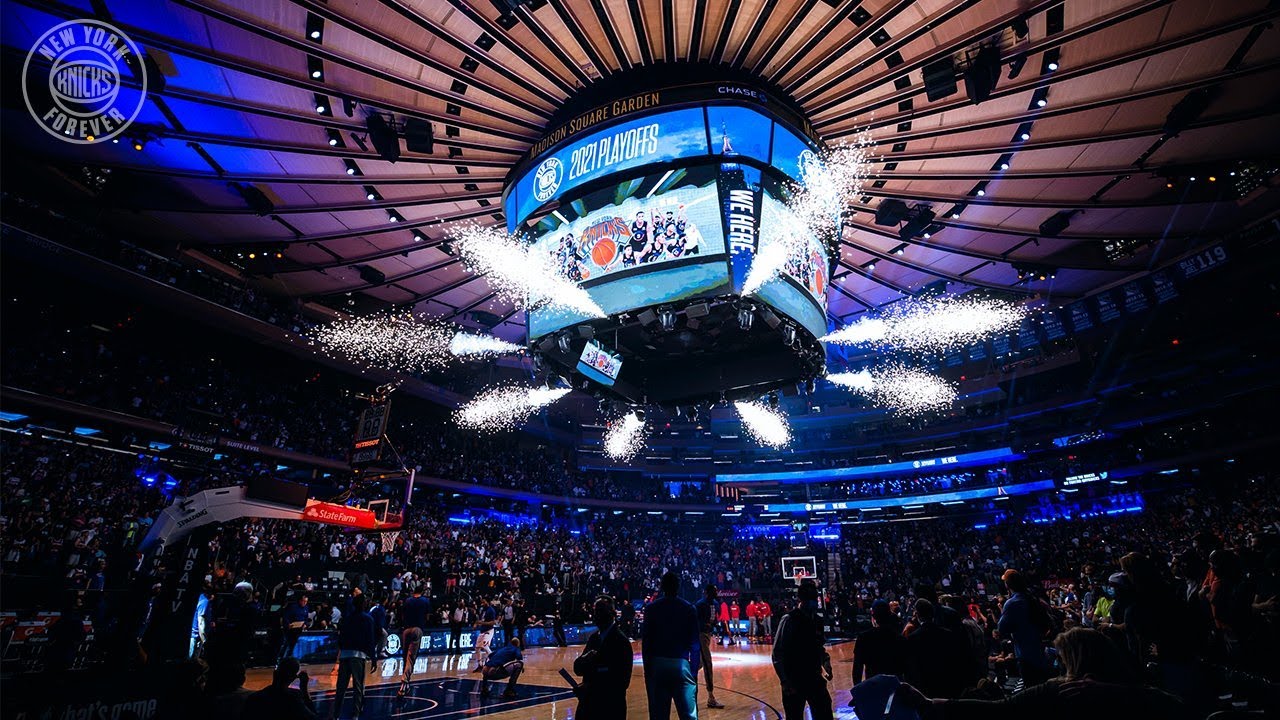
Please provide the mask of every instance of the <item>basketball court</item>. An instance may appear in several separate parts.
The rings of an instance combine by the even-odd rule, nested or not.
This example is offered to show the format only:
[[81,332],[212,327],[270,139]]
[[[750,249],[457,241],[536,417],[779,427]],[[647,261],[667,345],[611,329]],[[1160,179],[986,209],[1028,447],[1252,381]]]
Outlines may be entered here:
[[[367,678],[364,720],[451,720],[482,715],[500,720],[569,720],[575,717],[577,702],[558,672],[560,668],[571,669],[574,660],[582,651],[582,646],[533,648],[524,653],[526,666],[513,701],[500,697],[506,681],[493,683],[488,697],[481,696],[471,654],[419,657],[410,694],[402,700],[395,697],[402,666],[400,658],[382,661]],[[727,707],[714,710],[705,708],[705,686],[699,689],[699,717],[726,720],[777,720],[782,717],[781,690],[770,660],[771,645],[743,645],[716,648],[713,652],[717,699]],[[844,642],[829,646],[835,676],[830,686],[838,718],[853,720],[856,716],[847,707],[851,682],[852,643]],[[332,665],[312,665],[303,668],[310,674],[310,689],[320,717],[329,717],[336,678]],[[639,642],[634,642],[635,660],[628,696],[628,718],[647,718],[647,703]],[[251,670],[245,687],[256,690],[270,683],[270,669]],[[349,690],[343,717],[352,717],[353,707]]]

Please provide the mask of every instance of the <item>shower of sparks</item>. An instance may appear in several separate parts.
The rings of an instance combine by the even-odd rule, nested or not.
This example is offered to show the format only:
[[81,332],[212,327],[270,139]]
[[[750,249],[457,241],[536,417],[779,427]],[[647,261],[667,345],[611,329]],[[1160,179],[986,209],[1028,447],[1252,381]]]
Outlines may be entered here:
[[828,238],[837,230],[843,210],[860,195],[871,165],[868,149],[872,144],[871,136],[865,131],[857,135],[853,143],[836,146],[819,156],[811,153],[802,154],[800,164],[800,185],[788,199],[780,212],[762,219],[758,252],[753,260],[744,284],[743,295],[751,295],[780,274],[790,261],[803,257],[808,251],[810,238]]
[[757,401],[735,402],[735,406],[747,432],[758,443],[769,447],[782,448],[789,444],[792,438],[786,416],[779,411]]
[[505,341],[489,335],[481,335],[460,331],[455,334],[450,342],[449,351],[453,356],[466,358],[475,357],[491,357],[519,352],[523,350],[523,346]]
[[971,345],[999,333],[1015,329],[1025,316],[1025,309],[1017,304],[973,297],[940,296],[926,300],[908,301],[885,310],[879,317],[862,319],[822,338],[823,342],[846,345],[887,345],[909,350],[947,351]]
[[455,231],[452,237],[457,241],[457,248],[469,270],[486,278],[493,290],[506,301],[528,307],[546,306],[595,318],[605,317],[606,313],[585,290],[563,275],[552,263],[551,255],[526,244],[519,238],[492,227],[468,225]]
[[603,451],[609,457],[617,460],[630,461],[645,445],[645,423],[634,411],[610,424],[603,437]]
[[316,327],[311,336],[312,344],[320,347],[327,354],[367,368],[391,369],[408,372],[423,372],[446,365],[450,361],[449,338],[452,328],[430,324],[407,312],[401,312],[347,319]]
[[952,406],[957,397],[956,389],[942,378],[919,369],[910,368],[894,362],[868,370],[832,374],[827,376],[828,381],[855,391],[865,396],[875,404],[902,415],[916,415],[944,410]]
[[490,388],[482,392],[469,402],[459,408],[454,414],[456,422],[463,427],[483,432],[496,432],[515,429],[540,409],[554,402],[570,392],[569,388],[519,387],[506,386]]

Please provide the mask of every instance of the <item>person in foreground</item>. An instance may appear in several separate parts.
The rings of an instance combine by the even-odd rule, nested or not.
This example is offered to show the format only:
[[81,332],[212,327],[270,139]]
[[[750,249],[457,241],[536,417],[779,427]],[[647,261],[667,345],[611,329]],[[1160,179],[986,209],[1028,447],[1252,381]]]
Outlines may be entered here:
[[377,644],[375,622],[365,608],[366,601],[364,595],[357,595],[352,599],[351,610],[341,623],[338,636],[339,656],[339,668],[332,708],[329,716],[331,720],[339,718],[349,683],[353,688],[355,711],[354,717],[359,718],[363,709],[365,693],[365,676],[369,661],[374,658]]
[[[316,719],[315,706],[308,690],[309,678],[306,672],[301,672],[298,660],[292,657],[286,657],[280,660],[274,671],[272,682],[269,686],[252,694],[245,700],[240,720],[312,720]],[[289,687],[296,678],[299,688],[293,689]]]
[[614,601],[608,596],[600,596],[594,603],[592,617],[598,629],[588,638],[584,652],[574,661],[574,672],[584,679],[576,691],[579,701],[575,716],[576,720],[623,720],[627,717],[626,694],[632,677],[633,659],[631,643],[619,627]]
[[481,668],[482,675],[481,688],[481,695],[486,697],[489,693],[489,685],[490,681],[508,680],[507,688],[501,696],[506,699],[514,699],[517,695],[515,688],[519,678],[524,668],[523,657],[520,649],[521,645],[519,638],[512,637],[507,645],[489,654]]
[[1144,684],[1138,671],[1114,642],[1096,629],[1074,628],[1063,633],[1053,642],[1066,675],[1030,687],[1008,698],[999,700],[953,699],[930,699],[908,684],[901,685],[897,692],[898,700],[916,708],[925,720],[947,720],[1021,718],[1076,720],[1083,718],[1160,718],[1164,720],[1188,720],[1193,716],[1185,705],[1174,696]]
[[805,704],[809,705],[813,720],[830,720],[833,716],[833,705],[826,683],[833,677],[829,654],[825,649],[823,624],[817,613],[818,590],[814,581],[804,580],[798,588],[799,607],[784,615],[778,626],[772,653],[772,661],[781,685],[786,720],[803,720]]
[[642,636],[642,652],[650,720],[668,720],[673,700],[679,720],[697,720],[697,675],[700,658],[699,631],[696,612],[693,606],[679,597],[679,576],[669,570],[661,579],[661,596],[646,608]]

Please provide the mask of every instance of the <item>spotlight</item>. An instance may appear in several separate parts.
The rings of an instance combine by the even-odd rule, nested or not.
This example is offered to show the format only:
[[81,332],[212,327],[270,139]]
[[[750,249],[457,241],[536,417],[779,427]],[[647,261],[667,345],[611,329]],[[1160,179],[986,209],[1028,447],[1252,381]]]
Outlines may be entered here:
[[330,111],[328,99],[326,96],[317,93],[315,96],[315,109],[318,114],[327,116],[331,114]]
[[1026,141],[1030,139],[1030,135],[1031,134],[1024,132],[1020,134],[1020,136],[1021,140]]
[[341,135],[339,131],[331,128],[326,130],[327,140],[329,146],[334,147],[342,146],[344,144]]
[[1037,108],[1044,108],[1047,104],[1047,100],[1048,88],[1044,87],[1035,89],[1028,107],[1029,110],[1033,110]]
[[346,169],[346,174],[353,176],[362,176],[363,172],[353,159],[348,158],[343,160],[344,165]]
[[414,231],[413,236],[414,242],[421,242],[425,240],[424,236],[420,233]]
[[366,199],[370,201],[375,201],[379,199],[379,195],[376,189],[373,186],[367,185],[363,188],[366,195]]
[[308,71],[309,74],[312,79],[321,80],[323,77],[323,69],[322,60],[318,57],[309,55],[307,59]]
[[305,31],[307,36],[310,40],[318,42],[322,40],[323,28],[324,22],[322,18],[314,13],[308,12],[306,20]]
[[738,310],[737,319],[741,330],[745,331],[749,331],[753,325],[754,317],[754,310],[749,306],[743,306]]
[[864,265],[864,269],[870,271],[874,271],[876,266],[876,261],[871,261]]
[[383,159],[393,163],[400,159],[400,143],[398,134],[387,118],[380,114],[369,115],[367,121],[369,137],[375,149]]
[[1060,52],[1058,48],[1052,48],[1045,51],[1043,57],[1041,74],[1047,74],[1056,71],[1059,67],[1058,61],[1060,56]]
[[404,217],[399,213],[393,209],[388,211],[388,219],[390,222],[397,223],[404,221]]
[[1000,169],[1003,170],[1008,170],[1010,166],[1008,162],[1003,162],[1001,163],[1000,164]]

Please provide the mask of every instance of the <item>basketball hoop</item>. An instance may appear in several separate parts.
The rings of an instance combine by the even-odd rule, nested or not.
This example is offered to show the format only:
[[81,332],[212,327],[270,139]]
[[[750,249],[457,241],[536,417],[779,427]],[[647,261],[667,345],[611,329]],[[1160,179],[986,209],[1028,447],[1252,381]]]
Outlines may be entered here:
[[383,532],[381,535],[381,551],[384,553],[393,552],[400,534],[400,530],[393,530],[395,531]]

